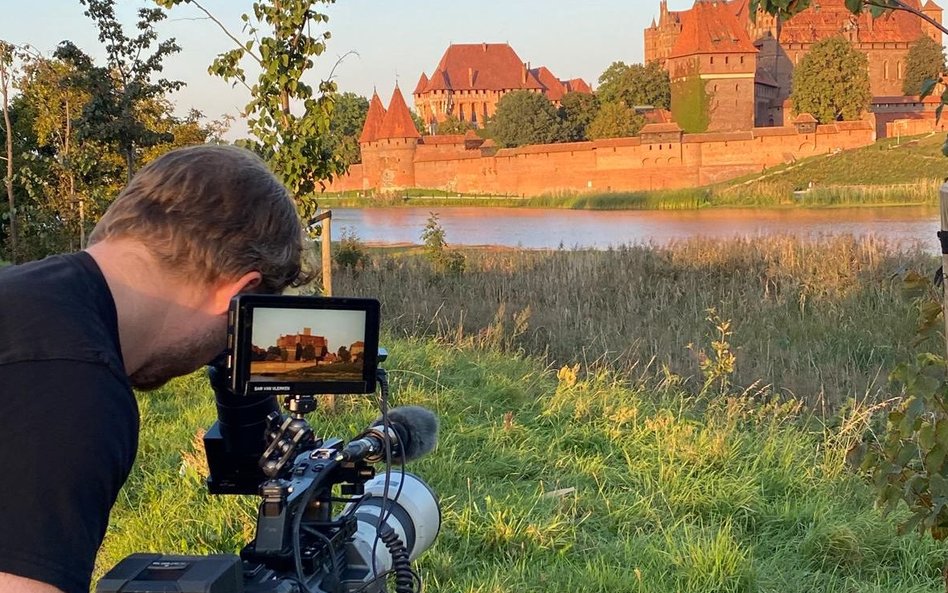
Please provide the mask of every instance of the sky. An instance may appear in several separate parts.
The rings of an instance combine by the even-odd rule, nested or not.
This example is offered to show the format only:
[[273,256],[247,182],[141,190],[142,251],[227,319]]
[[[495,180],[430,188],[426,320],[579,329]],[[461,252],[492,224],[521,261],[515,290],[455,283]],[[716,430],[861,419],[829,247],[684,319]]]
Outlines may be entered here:
[[[422,71],[429,76],[450,43],[508,42],[523,60],[534,66],[545,65],[561,79],[581,77],[595,86],[597,78],[613,61],[641,62],[643,54],[643,31],[658,14],[659,0],[477,0],[339,0],[333,5],[316,5],[330,17],[328,28],[332,35],[326,54],[318,59],[311,83],[333,74],[340,91],[350,91],[369,97],[376,88],[384,103],[388,103],[397,80],[410,106],[411,94]],[[172,9],[159,31],[162,39],[174,36],[183,51],[166,59],[165,77],[186,82],[188,86],[171,96],[181,116],[194,107],[213,120],[227,113],[237,117],[249,98],[247,90],[207,74],[207,67],[216,55],[234,45],[217,26],[192,7],[182,5]],[[19,45],[28,44],[48,55],[66,38],[100,61],[104,55],[94,25],[85,15],[80,0],[0,0],[0,38]],[[242,12],[251,13],[251,0],[202,0],[202,4],[240,38]],[[155,5],[144,0],[117,0],[117,12],[128,34],[133,34],[137,8]],[[694,0],[669,0],[670,10],[690,8]],[[232,138],[243,136],[247,127],[237,120],[228,136]]]
[[284,309],[257,308],[254,312],[252,335],[253,344],[265,348],[275,345],[279,337],[285,335],[294,335],[303,333],[304,328],[310,328],[313,335],[326,337],[330,351],[336,352],[340,346],[349,347],[353,342],[365,340],[365,311]]

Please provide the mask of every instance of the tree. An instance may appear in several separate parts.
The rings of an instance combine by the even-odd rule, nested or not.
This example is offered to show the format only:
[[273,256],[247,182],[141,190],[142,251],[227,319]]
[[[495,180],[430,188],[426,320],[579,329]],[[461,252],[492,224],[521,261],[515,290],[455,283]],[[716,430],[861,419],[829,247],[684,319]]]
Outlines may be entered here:
[[87,89],[76,83],[84,73],[79,73],[73,64],[32,53],[27,58],[19,85],[24,100],[30,105],[33,115],[33,129],[39,150],[28,156],[34,166],[25,172],[26,184],[33,203],[35,217],[37,208],[47,210],[50,216],[61,221],[62,244],[66,249],[84,248],[90,197],[92,187],[115,186],[100,173],[109,159],[109,149],[98,142],[87,138],[80,138],[75,124],[88,107],[92,98]]
[[185,83],[155,77],[162,72],[164,58],[179,52],[180,48],[172,38],[157,43],[152,52],[152,45],[159,39],[155,26],[167,17],[160,8],[142,8],[138,10],[137,37],[128,37],[115,15],[115,0],[80,0],[87,8],[85,13],[96,25],[99,31],[98,39],[106,48],[106,67],[93,67],[91,59],[69,41],[62,42],[53,56],[72,64],[84,77],[84,86],[92,96],[78,122],[80,139],[90,139],[114,145],[125,158],[127,179],[130,181],[137,167],[137,160],[140,150],[169,140],[167,136],[152,129],[143,122],[139,113],[143,103],[163,98],[167,93],[180,89]]
[[627,65],[623,62],[618,61],[611,64],[598,79],[599,83],[597,94],[602,104],[623,101],[628,107],[647,106],[663,109],[669,109],[671,102],[671,88],[669,74],[656,60],[646,65],[638,64]]
[[870,107],[871,95],[867,57],[842,37],[834,37],[817,42],[800,62],[793,72],[793,90],[791,96],[795,113],[810,113],[821,123],[829,123],[840,120],[854,120]]
[[14,76],[15,53],[13,44],[0,40],[0,98],[2,102],[6,155],[6,173],[4,177],[4,182],[8,200],[9,234],[11,261],[17,262],[17,243],[15,199],[13,189],[14,161],[12,124],[10,114],[10,93]]
[[414,109],[410,109],[409,112],[416,129],[420,135],[424,136],[430,133],[427,126],[422,118]]
[[[242,14],[248,39],[242,41],[232,33],[197,0],[155,0],[162,6],[169,7],[185,3],[195,7],[215,23],[235,44],[234,48],[219,55],[209,67],[209,72],[235,84],[243,84],[252,96],[245,109],[249,129],[255,140],[248,145],[266,160],[295,197],[301,217],[305,222],[315,215],[317,208],[314,192],[328,180],[346,172],[345,160],[335,152],[330,130],[337,86],[332,80],[332,74],[315,88],[304,80],[314,65],[314,59],[325,53],[330,34],[328,30],[321,31],[329,17],[313,8],[318,4],[332,4],[336,0],[261,0],[253,3],[252,15]],[[252,86],[242,64],[246,58],[260,70]]]
[[645,118],[637,113],[623,102],[619,101],[602,105],[594,120],[588,126],[588,135],[590,139],[598,139],[636,136],[645,124]]
[[338,360],[344,363],[349,363],[351,359],[351,354],[349,350],[344,346],[340,346],[337,352]]
[[562,140],[564,133],[557,110],[549,99],[543,94],[522,90],[505,94],[498,103],[495,115],[490,124],[490,133],[497,143],[504,147],[513,147],[531,144],[539,144],[556,142]]
[[583,141],[589,138],[588,127],[593,122],[600,110],[600,103],[597,97],[593,94],[577,92],[569,92],[562,97],[559,112],[560,117],[563,123],[565,141]]
[[333,95],[333,109],[330,127],[330,131],[334,144],[334,151],[344,162],[346,166],[361,161],[359,140],[369,107],[369,102],[366,98],[351,92]]
[[906,60],[906,66],[903,83],[903,95],[919,95],[922,91],[925,81],[939,78],[946,69],[946,59],[943,46],[926,35],[914,43],[910,48]]
[[450,113],[443,122],[438,122],[436,129],[436,133],[440,135],[451,135],[464,134],[469,130],[476,129],[476,125],[467,121],[459,119]]
[[707,83],[701,76],[700,68],[696,62],[684,74],[673,83],[674,90],[671,111],[674,119],[685,133],[701,133],[707,131],[710,124],[711,108],[711,97],[707,90]]

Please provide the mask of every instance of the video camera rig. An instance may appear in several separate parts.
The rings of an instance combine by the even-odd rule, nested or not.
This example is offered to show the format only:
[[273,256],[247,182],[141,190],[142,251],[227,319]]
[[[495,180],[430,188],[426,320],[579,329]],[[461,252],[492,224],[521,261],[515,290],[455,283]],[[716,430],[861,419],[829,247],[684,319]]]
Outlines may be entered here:
[[[209,367],[209,378],[216,396],[218,419],[203,437],[209,470],[207,484],[212,495],[253,494],[260,495],[255,536],[237,555],[185,556],[135,553],[121,561],[98,582],[97,593],[144,593],[173,591],[185,593],[381,593],[387,590],[386,581],[392,576],[395,593],[409,593],[420,589],[420,580],[410,563],[432,545],[440,529],[441,515],[436,496],[424,481],[401,468],[393,472],[392,463],[402,464],[427,453],[435,446],[438,424],[435,415],[421,407],[407,406],[388,410],[388,383],[385,371],[377,366],[386,359],[385,351],[377,348],[378,306],[377,300],[242,296],[232,302],[228,352]],[[252,354],[260,349],[252,340],[271,331],[260,319],[293,319],[292,323],[330,324],[324,316],[354,311],[363,319],[361,365],[354,369],[351,358],[331,357],[324,343],[320,360],[293,360],[281,350],[254,362]],[[320,439],[304,416],[317,408],[317,393],[339,393],[338,380],[350,388],[361,383],[364,394],[380,390],[381,416],[367,430],[347,443],[338,438]],[[373,463],[385,462],[385,470],[377,475]],[[370,381],[362,379],[368,366],[375,377]],[[277,343],[288,343],[283,334]],[[280,412],[278,398],[287,412]],[[309,330],[299,336],[314,336]]]

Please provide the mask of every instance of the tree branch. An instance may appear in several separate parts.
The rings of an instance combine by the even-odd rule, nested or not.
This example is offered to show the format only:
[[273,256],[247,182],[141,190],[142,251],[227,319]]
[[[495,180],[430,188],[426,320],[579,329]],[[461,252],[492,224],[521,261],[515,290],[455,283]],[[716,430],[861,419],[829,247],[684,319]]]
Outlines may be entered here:
[[251,50],[247,50],[245,44],[238,39],[212,14],[198,2],[195,0],[191,0],[189,3],[195,6],[220,28],[239,48],[241,48],[257,62],[259,66],[263,67],[263,63],[262,58],[258,56]]

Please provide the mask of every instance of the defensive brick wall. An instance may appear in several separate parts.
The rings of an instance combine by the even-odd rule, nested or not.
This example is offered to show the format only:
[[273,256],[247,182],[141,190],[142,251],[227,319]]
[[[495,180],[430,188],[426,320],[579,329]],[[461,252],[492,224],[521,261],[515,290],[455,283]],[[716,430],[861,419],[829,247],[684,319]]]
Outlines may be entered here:
[[782,163],[815,155],[865,146],[872,143],[876,136],[873,122],[859,121],[820,126],[808,133],[795,127],[756,128],[751,131],[701,134],[661,133],[637,137],[575,143],[538,145],[509,149],[499,149],[463,136],[423,138],[419,141],[384,140],[363,145],[363,165],[356,165],[329,187],[330,191],[357,190],[376,190],[384,193],[414,187],[473,193],[528,196],[565,192],[601,192],[684,188],[724,181]]

